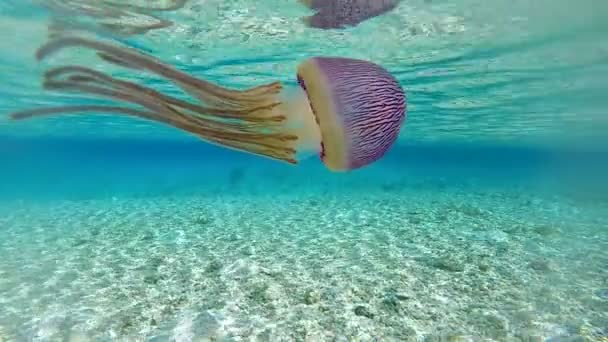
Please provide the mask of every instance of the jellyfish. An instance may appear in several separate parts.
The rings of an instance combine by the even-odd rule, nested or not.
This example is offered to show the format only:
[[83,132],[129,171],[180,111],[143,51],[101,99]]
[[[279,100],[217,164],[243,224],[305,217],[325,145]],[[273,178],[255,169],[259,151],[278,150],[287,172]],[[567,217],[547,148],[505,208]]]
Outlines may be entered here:
[[67,47],[87,48],[96,52],[101,59],[121,67],[150,72],[171,81],[194,100],[187,100],[166,95],[154,89],[126,80],[119,79],[102,72],[80,65],[58,66],[45,71],[43,87],[48,90],[85,93],[120,102],[125,105],[75,105],[37,108],[11,113],[10,118],[18,120],[55,114],[85,114],[98,113],[124,115],[159,122],[192,134],[210,143],[292,164],[296,164],[316,154],[330,171],[337,172],[358,169],[380,159],[396,141],[406,116],[406,95],[399,83],[385,68],[368,61],[342,57],[312,57],[300,63],[297,69],[297,85],[285,86],[277,81],[242,90],[230,89],[187,74],[139,50],[83,37],[61,37],[48,42],[38,49],[36,56],[39,61]]
[[298,0],[303,4],[317,12],[314,15],[302,18],[308,26],[323,29],[335,29],[344,28],[350,26],[355,26],[364,21],[391,11],[397,6],[400,0]]

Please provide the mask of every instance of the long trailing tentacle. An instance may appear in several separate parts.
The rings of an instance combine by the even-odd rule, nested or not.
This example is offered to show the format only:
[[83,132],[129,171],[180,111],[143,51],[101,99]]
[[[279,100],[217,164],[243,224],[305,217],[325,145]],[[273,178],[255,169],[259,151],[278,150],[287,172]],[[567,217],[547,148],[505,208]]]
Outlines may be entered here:
[[[261,126],[253,125],[242,126],[238,121],[215,120],[207,114],[211,111],[222,112],[218,109],[209,109],[172,98],[161,94],[152,89],[129,82],[116,80],[105,74],[79,67],[65,67],[59,70],[55,69],[48,73],[44,88],[55,90],[71,90],[93,94],[112,99],[116,99],[143,106],[153,111],[166,113],[170,117],[195,124],[200,126],[199,132],[215,136],[214,132],[219,130],[230,133],[241,139],[247,139],[248,134],[257,137]],[[69,76],[66,81],[54,80],[61,73],[71,72],[79,70],[80,74]],[[184,114],[184,110],[192,110],[191,116]]]
[[[253,123],[257,122],[266,124],[270,121],[282,122],[282,116],[276,116],[267,118],[252,116],[248,116],[246,111],[242,110],[234,109],[216,108],[197,105],[165,95],[151,88],[139,85],[132,82],[119,80],[101,72],[84,67],[78,66],[65,66],[52,69],[45,73],[45,87],[49,88],[53,80],[70,73],[75,73],[75,75],[69,76],[70,80],[84,82],[89,80],[101,82],[107,85],[112,85],[117,88],[122,88],[128,91],[136,91],[144,93],[154,98],[159,99],[169,104],[192,111],[200,115],[204,115],[211,114],[217,117],[229,119],[237,119]],[[267,109],[267,107],[261,107],[259,110]]]
[[[205,139],[223,145],[237,149],[242,149],[244,145],[235,143],[231,140],[220,137],[209,138],[208,136],[204,135],[199,126],[186,121],[177,120],[158,115],[153,112],[126,107],[98,105],[74,105],[72,106],[63,106],[33,109],[16,112],[12,113],[13,118],[18,120],[51,115],[72,113],[73,114],[106,113],[120,114],[152,120],[164,123],[176,127]],[[251,151],[263,155],[272,150],[271,148],[257,148],[255,144],[249,143],[247,146],[251,147]]]
[[[123,1],[103,0],[102,2],[105,4],[126,8],[140,12],[159,11],[172,11],[177,10],[185,6],[188,0],[175,0],[165,1],[169,4],[154,4],[154,1],[147,0],[145,6],[133,4],[134,0],[129,5]],[[161,2],[160,0],[156,2]]]
[[156,120],[156,116],[152,113],[147,111],[137,109],[118,106],[98,105],[74,105],[70,106],[46,107],[15,112],[11,114],[12,118],[16,120],[20,120],[44,116],[59,114],[66,114],[70,113],[79,114],[87,114],[87,112],[113,113],[129,115]]
[[130,48],[121,48],[110,44],[79,37],[63,37],[51,41],[41,47],[36,54],[36,59],[41,60],[67,47],[74,46],[87,47],[97,51],[105,56],[106,61],[112,62],[116,61],[118,65],[129,67],[135,66],[140,69],[144,69],[170,80],[174,82],[186,92],[204,102],[213,105],[225,107],[240,107],[246,109],[252,105],[259,105],[261,101],[267,105],[277,104],[276,96],[282,89],[281,83],[276,82],[256,87],[243,91],[238,91],[227,89],[201,79],[195,78],[155,59],[155,58]]
[[116,34],[127,36],[141,34],[153,30],[171,26],[173,22],[156,16],[152,12],[162,12],[174,11],[184,7],[188,0],[151,1],[146,3],[136,4],[123,1],[105,0],[48,0],[43,4],[57,13],[49,25],[49,36],[53,38],[75,29],[87,29],[87,27],[72,21],[69,14],[73,13],[77,17],[87,17],[92,18],[102,27]]
[[50,41],[38,50],[36,57],[41,60],[66,47],[73,46],[84,46],[95,50],[104,60],[120,66],[138,70],[145,70],[167,78],[208,105],[196,104],[165,95],[151,88],[131,82],[118,79],[102,72],[81,66],[62,66],[51,69],[45,73],[43,85],[48,90],[79,92],[124,102],[146,108],[146,111],[127,107],[99,106],[70,106],[36,109],[11,114],[13,119],[22,119],[44,115],[104,110],[111,113],[128,115],[164,123],[194,134],[209,141],[242,150],[294,163],[295,150],[289,142],[297,140],[297,136],[286,133],[281,128],[286,116],[274,110],[279,104],[276,94],[282,88],[279,83],[239,91],[223,88],[206,81],[190,76],[149,56],[137,51],[83,38],[66,37]]

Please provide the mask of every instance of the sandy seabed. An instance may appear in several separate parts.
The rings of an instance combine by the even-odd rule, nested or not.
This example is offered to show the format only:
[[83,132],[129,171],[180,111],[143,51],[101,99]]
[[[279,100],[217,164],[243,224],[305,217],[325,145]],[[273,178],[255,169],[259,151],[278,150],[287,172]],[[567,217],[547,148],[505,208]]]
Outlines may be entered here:
[[580,203],[559,197],[542,197],[515,191],[402,190],[332,194],[252,195],[196,195],[43,202],[5,201],[0,208],[0,341],[441,341],[570,341],[601,340],[608,335],[608,205],[604,203]]

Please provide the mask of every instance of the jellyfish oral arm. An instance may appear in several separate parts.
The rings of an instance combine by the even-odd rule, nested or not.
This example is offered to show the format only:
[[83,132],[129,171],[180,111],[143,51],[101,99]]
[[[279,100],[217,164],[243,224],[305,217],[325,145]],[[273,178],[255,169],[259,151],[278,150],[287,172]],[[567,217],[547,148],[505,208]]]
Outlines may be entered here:
[[281,99],[282,107],[280,108],[281,112],[286,113],[287,120],[285,126],[286,130],[299,137],[295,144],[296,152],[296,159],[300,161],[314,156],[318,156],[322,157],[323,149],[321,131],[318,120],[312,108],[307,92],[302,87],[290,87],[285,89],[281,95]]
[[[298,158],[320,151],[319,129],[314,124],[314,118],[304,91],[286,89],[278,81],[240,91],[226,88],[189,75],[134,49],[94,40],[76,37],[62,37],[50,41],[38,50],[36,56],[40,60],[67,47],[82,47],[91,49],[106,62],[122,67],[155,74],[173,82],[195,101],[190,101],[166,95],[149,87],[120,79],[85,66],[71,65],[56,67],[49,70],[44,74],[43,87],[48,90],[81,93],[118,101],[120,105],[107,107],[75,105],[35,109],[12,113],[11,117],[16,120],[49,115],[86,112],[107,113],[133,116],[166,124],[190,133],[214,144],[294,164],[298,163]],[[135,105],[140,108],[125,107],[121,105]]]

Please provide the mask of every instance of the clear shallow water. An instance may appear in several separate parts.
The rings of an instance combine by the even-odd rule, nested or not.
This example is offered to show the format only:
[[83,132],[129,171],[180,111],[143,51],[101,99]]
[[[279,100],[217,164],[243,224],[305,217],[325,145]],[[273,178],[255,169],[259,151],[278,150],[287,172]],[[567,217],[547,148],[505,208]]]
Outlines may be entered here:
[[[195,75],[233,87],[245,87],[276,80],[294,83],[297,64],[306,58],[316,55],[339,55],[371,60],[384,66],[399,79],[408,91],[410,115],[402,138],[408,141],[417,140],[458,139],[514,142],[547,140],[572,144],[571,140],[589,142],[589,137],[604,140],[607,123],[605,112],[607,78],[598,76],[608,71],[608,25],[604,19],[608,12],[608,5],[597,1],[585,0],[573,8],[568,1],[468,1],[404,1],[394,11],[348,30],[330,31],[307,28],[299,18],[312,13],[295,1],[199,1],[192,1],[184,9],[164,15],[177,23],[171,27],[128,39],[161,59]],[[43,94],[39,89],[39,73],[46,66],[34,63],[33,52],[47,37],[47,14],[26,2],[7,1],[1,7],[3,31],[19,33],[8,35],[1,44],[2,51],[19,50],[0,55],[3,75],[8,79],[0,89],[5,96],[6,110],[21,108],[36,103],[65,102],[65,95]],[[39,121],[23,123],[24,130],[3,126],[1,131],[10,134],[38,134],[41,130],[48,134],[95,132],[96,136],[105,135],[149,135],[179,138],[174,132],[131,120],[90,118]],[[71,61],[75,62],[90,61],[103,70],[110,70],[107,64],[99,62],[92,53],[80,54],[73,50],[49,62]],[[172,94],[179,94],[175,89],[146,76],[145,81]],[[127,73],[127,77],[138,79],[137,73]],[[121,68],[116,74],[126,74]]]
[[[39,77],[49,64],[37,64],[31,56],[47,35],[47,14],[31,3],[10,1],[0,3],[1,27],[8,34],[0,42],[0,105],[0,178],[0,340],[180,340],[215,338],[220,340],[321,341],[403,341],[452,335],[481,336],[495,340],[599,340],[608,334],[608,212],[606,91],[608,78],[607,4],[585,0],[573,8],[567,1],[456,1],[407,1],[388,14],[344,31],[323,31],[305,27],[298,18],[310,13],[296,2],[196,1],[167,16],[176,25],[125,40],[182,69],[238,89],[278,79],[292,84],[297,63],[310,56],[332,54],[373,60],[393,72],[408,92],[408,118],[400,141],[381,162],[349,174],[330,174],[314,158],[294,167],[214,147],[165,127],[136,120],[99,116],[62,117],[20,122],[4,121],[7,112],[48,104],[69,104],[78,98],[42,92]],[[160,81],[94,61],[97,68],[143,82],[174,95],[180,94]],[[72,51],[48,60],[51,64],[93,61],[93,56]]]

